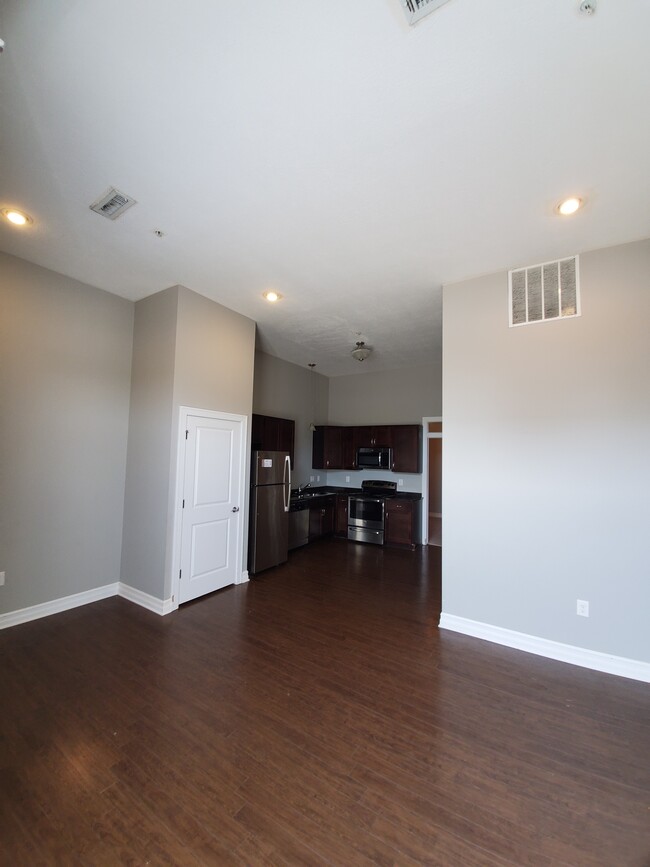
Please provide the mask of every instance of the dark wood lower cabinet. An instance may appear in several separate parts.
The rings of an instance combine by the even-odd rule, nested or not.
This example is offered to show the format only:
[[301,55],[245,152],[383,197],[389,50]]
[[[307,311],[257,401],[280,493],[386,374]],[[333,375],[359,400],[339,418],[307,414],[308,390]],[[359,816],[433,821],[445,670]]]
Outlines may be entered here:
[[335,536],[347,538],[348,526],[348,495],[344,494],[345,495],[337,495],[336,500],[335,531]]
[[389,499],[385,505],[385,545],[392,545],[407,546],[413,549],[420,541],[420,523],[421,501],[411,500]]
[[331,535],[334,531],[336,500],[335,496],[331,496],[326,499],[320,499],[317,504],[311,505],[310,509],[309,532],[309,540],[311,541],[322,536]]

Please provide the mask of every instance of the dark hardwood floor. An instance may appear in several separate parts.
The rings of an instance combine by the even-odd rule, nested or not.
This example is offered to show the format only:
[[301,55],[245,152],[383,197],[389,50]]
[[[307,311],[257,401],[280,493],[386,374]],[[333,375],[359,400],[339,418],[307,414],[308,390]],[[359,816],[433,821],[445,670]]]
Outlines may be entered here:
[[644,684],[595,673],[438,630],[440,605],[439,548],[405,552],[324,539],[292,553],[289,563],[160,618],[117,597],[0,632],[0,864],[5,865],[221,864],[450,865],[650,865],[650,689]]

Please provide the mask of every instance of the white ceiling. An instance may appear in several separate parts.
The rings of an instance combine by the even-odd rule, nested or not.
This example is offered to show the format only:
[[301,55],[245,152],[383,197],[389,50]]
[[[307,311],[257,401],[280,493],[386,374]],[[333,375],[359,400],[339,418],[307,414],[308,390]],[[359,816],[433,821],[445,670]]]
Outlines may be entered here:
[[[599,0],[595,16],[579,15],[578,1],[454,0],[409,28],[398,0],[289,0],[234,2],[223,0],[0,0],[0,35],[7,45],[0,59],[0,204],[21,207],[35,218],[29,231],[0,225],[0,249],[136,301],[178,282],[258,321],[261,348],[300,365],[315,361],[321,374],[337,375],[428,363],[440,354],[441,284],[650,235],[650,4],[645,0]],[[111,185],[134,197],[139,203],[113,223],[98,216],[87,207]],[[557,218],[552,206],[569,192],[586,197],[587,207],[573,218]],[[349,357],[359,332],[376,350],[362,366]],[[271,286],[286,297],[272,308],[260,296]]]

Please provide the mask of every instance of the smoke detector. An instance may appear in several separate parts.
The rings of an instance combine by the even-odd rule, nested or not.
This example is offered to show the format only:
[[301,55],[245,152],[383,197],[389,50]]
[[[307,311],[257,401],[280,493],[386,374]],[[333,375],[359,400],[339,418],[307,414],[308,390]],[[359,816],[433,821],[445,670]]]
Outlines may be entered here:
[[90,209],[99,214],[111,220],[115,220],[134,204],[136,204],[136,200],[114,188],[109,188],[100,198],[90,205]]
[[435,10],[450,0],[400,0],[402,6],[404,10],[408,23],[412,25],[416,23],[422,18]]
[[365,342],[359,340],[356,344],[356,348],[351,352],[351,356],[357,361],[362,362],[368,358],[372,350],[365,345]]

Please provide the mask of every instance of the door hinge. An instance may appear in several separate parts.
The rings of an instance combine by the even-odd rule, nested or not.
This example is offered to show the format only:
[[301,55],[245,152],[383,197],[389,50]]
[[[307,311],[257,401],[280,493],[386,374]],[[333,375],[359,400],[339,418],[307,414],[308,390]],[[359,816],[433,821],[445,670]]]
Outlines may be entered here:
[[182,574],[182,570],[179,570],[179,581],[181,578]]
[[182,509],[186,508],[185,507],[185,501],[183,498],[182,503]]
[[185,437],[187,441],[189,433],[189,432],[187,429],[185,432]]

